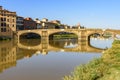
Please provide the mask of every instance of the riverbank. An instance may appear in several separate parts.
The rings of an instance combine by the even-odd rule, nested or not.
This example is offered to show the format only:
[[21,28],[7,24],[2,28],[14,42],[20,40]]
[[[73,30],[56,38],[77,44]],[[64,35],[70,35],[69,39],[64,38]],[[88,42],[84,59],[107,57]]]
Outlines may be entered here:
[[79,37],[77,35],[73,34],[55,34],[54,36],[53,34],[53,39],[68,39],[69,38],[70,39]]
[[113,43],[111,48],[107,50],[102,54],[101,58],[92,60],[92,61],[87,64],[79,65],[81,66],[76,67],[74,71],[71,75],[67,76],[64,77],[64,80],[120,80],[120,75],[119,77],[120,73],[120,42],[119,40],[115,40]]
[[12,40],[11,39],[10,37],[3,36],[1,37],[0,35],[0,41]]

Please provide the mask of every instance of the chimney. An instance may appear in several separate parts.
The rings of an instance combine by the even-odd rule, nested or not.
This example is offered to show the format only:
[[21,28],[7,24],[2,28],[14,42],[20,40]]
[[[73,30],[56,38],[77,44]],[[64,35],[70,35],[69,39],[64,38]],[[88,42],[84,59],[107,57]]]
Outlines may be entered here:
[[2,10],[2,6],[0,6],[0,10]]

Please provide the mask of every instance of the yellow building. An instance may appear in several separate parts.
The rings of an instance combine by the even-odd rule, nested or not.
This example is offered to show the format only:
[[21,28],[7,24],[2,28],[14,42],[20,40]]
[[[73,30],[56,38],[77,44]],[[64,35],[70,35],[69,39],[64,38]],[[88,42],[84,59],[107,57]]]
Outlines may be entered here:
[[40,23],[42,27],[40,28],[45,29],[64,29],[66,27],[62,24],[61,23],[59,20],[54,20],[50,21],[49,22],[47,18],[43,18],[40,22]]
[[12,38],[14,33],[16,30],[16,12],[12,12],[2,8],[2,6],[0,6],[0,37],[3,36],[9,37]]

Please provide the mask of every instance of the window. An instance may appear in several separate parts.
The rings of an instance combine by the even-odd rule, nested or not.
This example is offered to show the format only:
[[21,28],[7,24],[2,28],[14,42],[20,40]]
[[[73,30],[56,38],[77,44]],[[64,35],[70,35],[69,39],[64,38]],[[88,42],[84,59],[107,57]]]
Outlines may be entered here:
[[3,28],[3,31],[6,32],[6,28]]
[[1,23],[2,28],[3,27],[6,27],[6,23]]
[[14,25],[11,26],[14,27]]
[[2,22],[1,24],[2,28],[4,24]]
[[1,21],[3,21],[3,18],[1,18]]
[[13,22],[16,22],[14,20],[13,18]]
[[6,14],[3,15],[6,16]]
[[1,32],[3,32],[3,28],[1,28]]
[[6,32],[6,28],[1,28],[1,32]]
[[4,21],[6,21],[6,18],[4,18]]
[[7,27],[9,27],[9,24],[7,24]]
[[6,18],[1,18],[1,21],[6,21]]
[[4,23],[4,27],[6,27],[6,23]]
[[7,22],[9,22],[9,19],[7,19]]

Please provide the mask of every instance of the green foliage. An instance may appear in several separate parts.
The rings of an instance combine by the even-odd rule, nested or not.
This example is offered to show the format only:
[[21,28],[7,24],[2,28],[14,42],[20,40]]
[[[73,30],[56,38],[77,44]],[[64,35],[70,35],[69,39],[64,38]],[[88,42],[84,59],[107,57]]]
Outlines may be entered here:
[[75,68],[75,69],[71,76],[70,75],[68,76],[69,77],[65,76],[64,80],[95,80],[103,76],[104,72],[104,70],[105,72],[108,67],[106,66],[105,65],[102,60],[103,59],[96,59],[94,60],[89,63],[85,65],[81,65]]
[[64,34],[58,35],[59,34],[53,36],[54,39],[64,39],[73,38],[77,38],[77,35],[71,34]]
[[114,40],[113,45],[116,44],[120,44],[120,40]]
[[95,59],[91,61],[87,64],[81,65],[75,68],[74,72],[70,75],[68,76],[66,76],[62,79],[65,80],[120,80],[120,76],[119,78],[120,72],[120,42],[119,40],[115,40],[113,43],[113,45],[111,49],[109,49],[103,53],[102,57],[98,59]]
[[0,37],[0,41],[11,40],[11,38],[7,37]]

